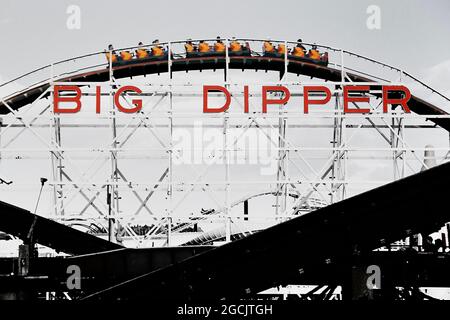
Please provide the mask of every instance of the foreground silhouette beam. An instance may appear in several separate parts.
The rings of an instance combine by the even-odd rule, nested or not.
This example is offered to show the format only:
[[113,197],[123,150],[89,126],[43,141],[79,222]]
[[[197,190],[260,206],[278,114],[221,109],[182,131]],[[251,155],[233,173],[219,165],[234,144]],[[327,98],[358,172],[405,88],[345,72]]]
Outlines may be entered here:
[[416,233],[431,233],[437,230],[450,219],[447,196],[450,190],[446,177],[450,176],[450,162],[364,193],[272,227],[243,239],[219,247],[159,270],[154,271],[95,293],[85,296],[85,300],[103,299],[156,300],[161,299],[190,301],[240,297],[254,294],[274,286],[290,284],[296,275],[301,283],[301,278],[314,273],[317,267],[339,261],[348,263],[349,273],[355,255],[366,255],[375,249]]
[[51,248],[59,252],[63,252],[69,254],[84,254],[93,253],[123,248],[122,246],[102,239],[97,237],[34,214],[26,210],[1,201],[0,202],[0,231],[10,234],[26,241],[34,220],[36,219],[33,229],[33,241],[40,244]]

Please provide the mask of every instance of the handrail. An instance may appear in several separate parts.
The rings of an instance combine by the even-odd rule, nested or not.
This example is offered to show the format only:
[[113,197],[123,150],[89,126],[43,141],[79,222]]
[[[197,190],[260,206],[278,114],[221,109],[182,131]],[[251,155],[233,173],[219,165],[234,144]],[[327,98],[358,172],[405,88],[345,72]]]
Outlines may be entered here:
[[450,101],[450,98],[442,94],[438,91],[426,84],[409,73],[391,65],[375,60],[365,56],[361,55],[345,50],[343,50],[344,53],[372,62],[391,69],[404,74],[406,76],[417,82],[428,89],[437,94],[443,98],[448,101]]
[[46,65],[42,67],[36,69],[24,74],[6,82],[2,84],[0,84],[0,88],[6,85],[21,79],[27,76],[38,72],[39,71],[43,70],[47,68],[51,67],[51,63],[50,65]]
[[409,77],[413,80],[419,83],[424,86],[428,89],[432,91],[432,92],[437,94],[445,99],[445,100],[450,101],[450,98],[442,94],[438,91],[424,83],[420,80],[410,74],[406,72],[403,72],[403,74]]

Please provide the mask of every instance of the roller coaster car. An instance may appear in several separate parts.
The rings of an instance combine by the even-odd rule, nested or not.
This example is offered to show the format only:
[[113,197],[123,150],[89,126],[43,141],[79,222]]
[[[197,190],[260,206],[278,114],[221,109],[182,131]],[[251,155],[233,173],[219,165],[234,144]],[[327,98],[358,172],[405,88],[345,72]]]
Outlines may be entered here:
[[[201,52],[195,51],[193,52],[187,52],[186,54],[186,58],[190,58],[209,57],[225,57],[226,54],[225,51],[221,52],[212,51],[206,52]],[[242,46],[242,50],[238,51],[233,51],[229,50],[228,54],[230,55],[228,56],[251,56],[251,51],[248,45],[244,46]]]
[[325,66],[328,66],[328,53],[325,53],[321,55],[320,60],[310,58],[306,56],[305,57],[301,57],[288,54],[288,59],[291,60],[303,62],[312,63]]
[[214,52],[216,51],[202,52],[194,51],[192,52],[186,52],[186,58],[190,58],[209,57],[223,57],[225,56],[225,52]]
[[117,66],[121,66],[133,64],[143,63],[148,62],[163,61],[168,60],[168,54],[167,50],[165,50],[163,55],[159,56],[155,56],[151,55],[145,58],[134,58],[130,60],[123,60],[119,58],[118,62],[113,62],[112,66],[114,67]]
[[242,50],[238,51],[229,51],[229,56],[251,56],[251,51],[249,46],[247,45],[242,47]]

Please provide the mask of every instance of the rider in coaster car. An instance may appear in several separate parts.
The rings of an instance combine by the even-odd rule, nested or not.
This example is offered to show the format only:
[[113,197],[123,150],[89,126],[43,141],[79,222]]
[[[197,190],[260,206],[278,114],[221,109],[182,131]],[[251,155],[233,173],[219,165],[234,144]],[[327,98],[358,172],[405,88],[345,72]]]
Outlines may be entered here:
[[320,58],[320,60],[326,64],[327,65],[328,65],[328,61],[329,57],[328,56],[328,52],[325,52],[325,54],[324,52]]
[[201,40],[199,44],[199,49],[198,47],[199,52],[205,53],[210,51],[210,46],[203,40]]
[[316,45],[313,45],[311,49],[308,54],[309,58],[310,58],[314,60],[320,60],[320,54],[318,50]]
[[132,59],[132,54],[128,51],[125,50],[125,51],[120,52],[121,57],[123,61],[128,61]]
[[153,46],[151,50],[152,50],[152,56],[163,56],[164,54],[164,49],[159,46],[159,40],[157,39],[152,42]]
[[131,60],[133,56],[131,52],[126,50],[125,50],[121,52],[120,51],[120,55],[123,61],[127,61]]
[[[143,59],[148,57],[149,55],[149,51],[143,48],[137,48],[135,52],[137,58],[139,59]],[[139,41],[138,46],[143,46],[143,43]]]
[[268,38],[265,42],[264,40],[263,47],[263,52],[266,53],[274,53],[275,51],[274,47],[270,40]]
[[285,54],[286,50],[285,44],[281,43],[279,44],[278,45],[277,50],[278,54],[283,55]]
[[231,42],[230,45],[230,50],[234,52],[241,51],[242,49],[242,48],[241,44],[237,41],[235,37],[233,37]]
[[292,55],[298,57],[304,57],[305,55],[305,49],[301,43],[302,43],[302,39],[298,39],[297,41],[297,45],[292,49]]
[[225,46],[220,37],[221,36],[217,36],[217,39],[215,44],[214,45],[214,51],[217,52],[225,52]]
[[116,53],[115,52],[112,44],[111,43],[108,47],[108,51],[106,52],[105,53],[106,57],[108,62],[116,63],[119,59]]
[[193,44],[191,39],[188,39],[185,44],[184,46],[187,53],[191,53],[195,51],[196,51],[196,49]]

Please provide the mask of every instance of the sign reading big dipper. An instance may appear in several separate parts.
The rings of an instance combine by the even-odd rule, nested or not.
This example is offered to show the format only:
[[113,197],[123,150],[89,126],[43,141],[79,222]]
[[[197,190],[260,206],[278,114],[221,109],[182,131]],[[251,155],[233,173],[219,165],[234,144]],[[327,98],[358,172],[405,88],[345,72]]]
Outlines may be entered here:
[[[54,85],[53,108],[54,113],[78,113],[82,108],[82,92],[80,87],[72,85]],[[231,94],[225,87],[217,85],[203,85],[203,113],[221,113],[226,111],[230,108],[231,102]],[[407,87],[400,85],[381,85],[381,96],[383,108],[383,113],[388,113],[388,105],[400,105],[406,113],[411,113],[407,103],[411,97],[411,93]],[[362,102],[369,102],[369,98],[366,94],[372,93],[369,85],[348,85],[343,87],[343,113],[371,113],[370,108],[351,108],[349,103]],[[308,114],[310,105],[325,105],[331,100],[332,92],[328,87],[320,85],[303,86],[303,113]],[[268,105],[283,105],[289,102],[291,94],[287,87],[280,85],[272,86],[262,86],[261,91],[262,95],[261,108],[262,113],[267,113]],[[131,92],[135,94],[142,94],[142,90],[135,86],[128,85],[120,87],[114,94],[114,104],[120,112],[127,113],[134,113],[139,112],[142,108],[143,104],[141,99],[132,99],[133,107],[126,107],[120,103],[120,97],[126,93]],[[221,106],[210,106],[208,100],[209,92],[222,92],[225,98],[225,103]],[[100,113],[102,108],[101,101],[101,86],[96,86],[96,96],[95,112]],[[244,113],[249,113],[249,86],[244,85]],[[269,94],[275,92],[282,93],[282,98],[270,98]],[[323,95],[319,98],[312,98],[311,93]],[[63,107],[60,103],[71,103],[70,107]]]

